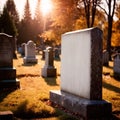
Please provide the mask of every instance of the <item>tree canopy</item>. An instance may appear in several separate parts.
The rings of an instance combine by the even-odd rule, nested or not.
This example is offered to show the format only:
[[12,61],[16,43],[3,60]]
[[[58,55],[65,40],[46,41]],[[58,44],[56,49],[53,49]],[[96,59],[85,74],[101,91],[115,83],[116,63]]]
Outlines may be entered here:
[[3,13],[1,14],[0,21],[0,32],[3,32],[10,35],[15,36],[17,35],[17,30],[15,25],[14,22],[9,14],[9,13],[6,6],[5,6],[3,10]]
[[[51,0],[53,4],[53,9],[50,13],[45,16],[42,16],[40,9],[41,0],[37,0],[37,1],[34,18],[31,17],[31,9],[29,4],[29,0],[26,0],[26,3],[24,9],[24,13],[23,17],[20,22],[18,19],[19,17],[16,10],[16,7],[13,0],[7,0],[7,9],[8,13],[12,16],[11,18],[15,24],[18,30],[19,35],[18,36],[18,44],[20,44],[24,42],[26,42],[31,39],[32,40],[39,44],[40,44],[40,39],[43,39],[46,44],[50,43],[50,41],[52,45],[56,45],[61,43],[61,34],[62,34],[69,31],[97,26],[101,28],[104,32],[104,48],[107,48],[108,52],[110,50],[111,46],[115,46],[119,45],[119,33],[120,19],[119,2],[117,5],[119,6],[116,6],[117,0],[66,0],[63,1],[59,0]],[[118,19],[117,20],[115,22],[113,18],[115,14]],[[107,3],[104,8],[103,3]],[[17,26],[15,21],[18,21],[18,25]],[[1,15],[0,19],[2,18],[3,20],[3,15]],[[2,23],[0,27],[1,28]],[[0,30],[3,31],[3,29]],[[112,35],[113,32],[113,37]]]

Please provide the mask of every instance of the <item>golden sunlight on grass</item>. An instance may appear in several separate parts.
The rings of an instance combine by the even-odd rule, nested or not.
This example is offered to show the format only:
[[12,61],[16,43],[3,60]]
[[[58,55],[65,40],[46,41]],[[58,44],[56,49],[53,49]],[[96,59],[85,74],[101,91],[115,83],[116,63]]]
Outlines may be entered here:
[[114,114],[116,114],[120,119],[120,80],[113,79],[115,78],[110,75],[113,74],[113,64],[114,63],[110,62],[110,66],[108,67],[103,67],[103,73],[107,73],[108,74],[103,75],[103,99],[110,101],[112,104],[112,110]]
[[[18,89],[14,91],[0,91],[0,111],[5,110],[9,110],[13,111],[14,115],[18,118],[30,119],[31,118],[42,118],[42,120],[74,120],[76,119],[72,117],[68,115],[67,115],[63,112],[62,111],[52,107],[49,104],[49,91],[52,90],[59,90],[60,88],[60,61],[55,61],[54,64],[57,69],[57,77],[55,78],[45,78],[41,77],[41,68],[42,68],[44,64],[44,60],[41,60],[41,55],[37,55],[38,59],[38,64],[28,64],[24,65],[23,63],[23,59],[18,53],[17,55],[18,59],[14,59],[14,67],[16,68],[17,72],[17,79],[21,80],[20,81],[20,89]],[[110,63],[110,67],[103,67],[103,73],[110,73],[108,74],[104,74],[103,77],[103,99],[110,101],[112,104],[113,113],[120,118],[120,81],[115,80],[114,78],[110,76],[110,74],[112,71],[112,63]]]

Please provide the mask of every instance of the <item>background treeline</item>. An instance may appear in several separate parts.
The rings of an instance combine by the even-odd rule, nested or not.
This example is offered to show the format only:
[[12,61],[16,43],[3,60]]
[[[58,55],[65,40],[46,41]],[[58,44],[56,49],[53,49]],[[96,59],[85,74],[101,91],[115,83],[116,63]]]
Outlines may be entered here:
[[[4,32],[13,36],[17,37],[17,44],[20,45],[21,43],[26,42],[30,40],[32,40],[39,46],[43,39],[45,44],[51,45],[55,46],[61,43],[61,34],[66,33],[64,32],[70,31],[97,26],[101,28],[104,32],[104,38],[103,42],[104,44],[104,48],[108,48],[108,52],[111,46],[120,46],[120,39],[119,41],[120,35],[120,5],[118,1],[116,0],[63,0],[52,0],[53,6],[53,11],[45,16],[43,17],[41,12],[40,9],[40,4],[41,0],[38,0],[36,6],[34,18],[32,18],[30,9],[29,0],[26,0],[26,3],[24,9],[24,14],[21,20],[19,17],[19,14],[16,9],[16,4],[15,6],[14,0],[7,0],[7,1],[3,9],[4,10],[0,12],[0,32]],[[116,19],[114,19],[114,16],[116,16]]]

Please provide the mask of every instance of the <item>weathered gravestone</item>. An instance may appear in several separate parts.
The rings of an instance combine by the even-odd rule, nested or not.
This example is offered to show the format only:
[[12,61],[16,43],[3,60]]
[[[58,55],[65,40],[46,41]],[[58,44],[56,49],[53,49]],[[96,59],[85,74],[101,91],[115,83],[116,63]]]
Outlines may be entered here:
[[106,119],[110,117],[112,110],[111,105],[112,104],[104,100],[102,100],[102,31],[98,28],[89,28],[91,29],[80,30],[72,32],[67,33],[62,35],[62,46],[61,51],[62,49],[61,60],[61,90],[57,91],[51,90],[50,93],[50,101],[59,105],[65,108],[71,112],[74,113],[78,114],[81,120],[86,120],[104,118]]
[[41,59],[44,60],[45,58],[45,50],[42,50],[42,55]]
[[114,60],[113,67],[114,77],[119,78],[120,78],[120,53],[118,53],[114,56]]
[[13,58],[17,59],[15,58],[17,58],[16,51],[16,47],[17,49],[16,45],[17,39],[16,37],[13,37],[12,42],[13,47],[12,45],[13,49]]
[[60,52],[59,48],[54,48],[54,59],[56,60],[60,60]]
[[6,35],[8,34],[0,33],[0,88],[18,88],[20,84],[18,79],[17,81],[16,78],[16,70],[17,69],[13,68],[13,55],[14,51],[13,53],[14,48],[13,48],[11,40],[13,39],[12,36]]
[[34,42],[30,40],[30,42],[29,40],[25,46],[25,57],[23,59],[24,64],[29,63],[37,63],[38,62],[38,58],[37,60],[35,53],[36,54],[35,52],[36,46]]
[[25,47],[26,43],[22,43],[21,46],[21,51],[20,51],[22,56],[26,55],[25,54]]
[[45,51],[44,50],[45,54],[45,64],[41,71],[41,75],[44,77],[56,77],[56,68],[54,66],[54,58],[53,51],[52,47],[47,47]]
[[109,66],[109,54],[107,50],[104,50],[103,53],[103,65],[105,66]]
[[10,111],[0,111],[0,120],[15,120],[13,113]]

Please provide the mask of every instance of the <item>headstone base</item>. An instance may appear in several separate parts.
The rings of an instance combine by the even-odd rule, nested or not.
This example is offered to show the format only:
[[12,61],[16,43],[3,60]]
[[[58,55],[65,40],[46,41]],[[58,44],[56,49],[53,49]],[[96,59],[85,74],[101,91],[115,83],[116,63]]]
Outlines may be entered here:
[[1,111],[0,114],[0,120],[14,120],[14,116],[12,112],[10,111]]
[[38,59],[36,58],[25,57],[24,56],[23,61],[24,64],[29,63],[37,63],[38,61]]
[[112,107],[111,103],[108,102],[103,100],[91,100],[83,98],[73,95],[69,93],[67,93],[59,90],[57,91],[50,91],[50,101],[58,105],[59,105],[72,113],[78,114],[76,115],[79,116],[81,120],[91,120],[96,119],[98,120],[105,119],[109,120],[112,114]]
[[45,66],[43,69],[42,67],[41,73],[42,77],[56,77],[56,69],[53,67],[48,67],[46,68]]
[[0,89],[7,88],[20,88],[20,81],[16,79],[16,69],[14,68],[0,68]]
[[17,79],[13,79],[15,80],[1,80],[0,83],[0,89],[7,88],[15,89],[20,88],[20,81]]

